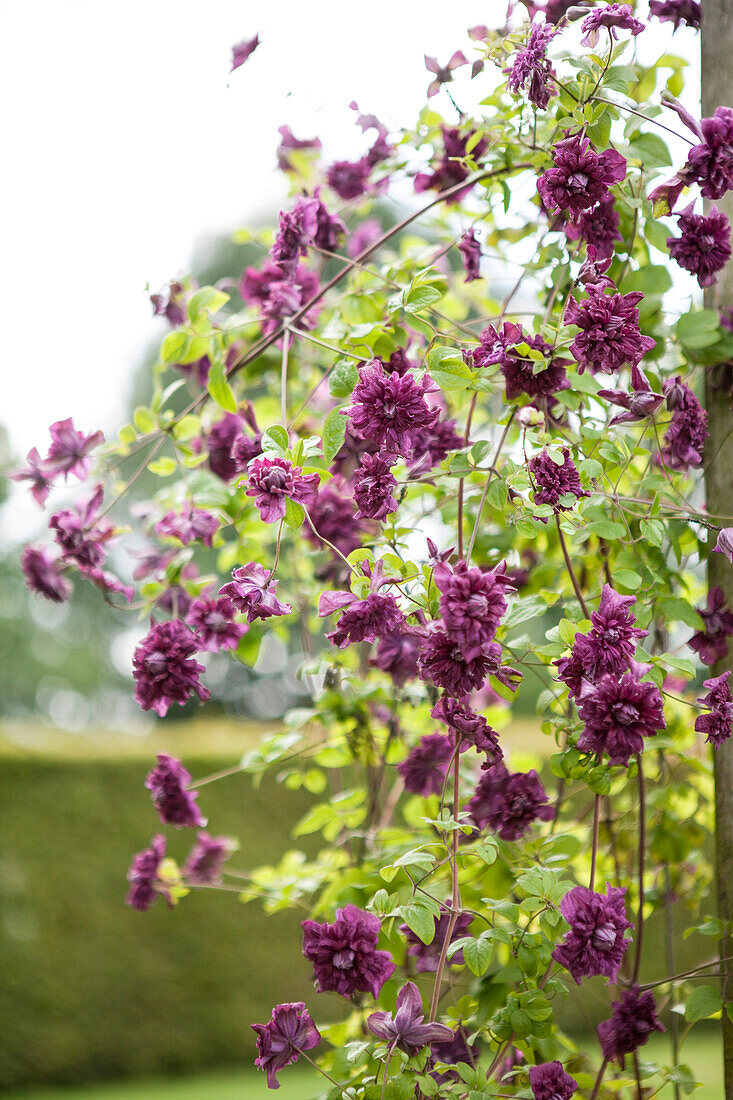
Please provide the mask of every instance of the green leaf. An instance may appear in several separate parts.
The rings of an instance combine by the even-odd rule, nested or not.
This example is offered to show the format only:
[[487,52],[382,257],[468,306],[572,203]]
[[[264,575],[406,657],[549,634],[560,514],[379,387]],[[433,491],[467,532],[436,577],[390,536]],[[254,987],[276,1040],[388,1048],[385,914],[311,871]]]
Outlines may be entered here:
[[143,406],[139,406],[134,410],[133,417],[134,423],[139,432],[143,434],[147,434],[156,430],[157,425],[154,417],[149,409]]
[[664,598],[657,601],[657,606],[662,615],[670,622],[681,622],[696,631],[704,630],[704,623],[698,611],[687,601],[681,598]]
[[329,376],[329,390],[332,396],[339,397],[349,397],[358,381],[358,370],[355,362],[348,360],[338,360]]
[[297,529],[305,522],[305,514],[302,506],[288,497],[285,500],[285,524],[292,529]]
[[692,991],[685,1005],[685,1018],[691,1023],[708,1018],[722,1009],[722,1000],[719,990],[712,986],[698,986]]
[[642,578],[639,573],[632,570],[624,569],[617,569],[614,573],[614,580],[624,587],[632,591],[637,591],[640,587],[642,583]]
[[485,932],[478,939],[468,938],[463,942],[463,953],[465,962],[468,968],[475,976],[480,977],[485,973],[493,957],[493,944]]
[[636,134],[630,144],[632,149],[642,160],[646,168],[664,167],[672,164],[670,152],[665,142],[656,134],[648,132]]
[[606,519],[599,519],[591,521],[588,525],[591,531],[599,537],[608,540],[613,540],[621,538],[626,534],[626,530],[623,524],[618,522]]
[[345,436],[346,422],[346,416],[338,409],[333,409],[327,416],[324,422],[322,439],[323,443],[323,452],[326,463],[330,465],[343,444]]
[[201,421],[199,417],[191,414],[185,416],[173,426],[173,436],[178,441],[185,441],[198,436],[201,431]]
[[404,301],[405,309],[414,313],[419,312],[427,308],[434,303],[440,300],[443,296],[442,292],[433,286],[429,285],[420,285],[411,287],[407,293]]
[[185,354],[189,343],[190,338],[184,331],[178,330],[168,334],[162,342],[160,356],[162,361],[167,364],[179,362]]
[[222,361],[215,361],[210,368],[207,389],[212,398],[220,408],[232,413],[237,411],[237,400],[227,380],[225,366]]
[[188,303],[187,309],[189,320],[194,323],[202,314],[218,312],[229,300],[229,295],[211,286],[206,286],[201,288],[193,294]]
[[274,453],[282,455],[288,450],[290,442],[288,432],[282,425],[277,424],[269,427],[262,433],[262,437],[261,444],[264,453]]
[[152,473],[158,476],[165,477],[169,476],[175,473],[177,468],[176,463],[171,457],[163,456],[148,463],[148,470]]
[[675,328],[676,334],[681,343],[685,346],[692,349],[700,349],[716,344],[720,338],[720,319],[718,313],[712,310],[698,310],[689,312],[680,317]]
[[405,905],[401,909],[401,914],[406,924],[424,944],[429,945],[434,939],[436,926],[434,916],[426,906],[417,903]]
[[634,291],[640,291],[646,295],[664,295],[672,286],[671,276],[667,267],[660,265],[647,265],[637,271],[633,271],[626,275],[623,281],[623,292]]

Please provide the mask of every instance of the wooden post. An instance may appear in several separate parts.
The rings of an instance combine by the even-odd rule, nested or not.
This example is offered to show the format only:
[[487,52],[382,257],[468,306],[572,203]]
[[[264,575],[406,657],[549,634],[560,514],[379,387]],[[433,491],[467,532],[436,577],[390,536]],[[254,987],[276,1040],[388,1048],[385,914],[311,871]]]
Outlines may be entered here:
[[[708,415],[709,435],[705,450],[705,476],[707,509],[712,516],[733,516],[733,413],[731,393],[733,370],[729,363],[706,370],[705,402]],[[717,106],[733,106],[733,0],[705,0],[701,39],[702,117],[712,116]],[[733,922],[733,739],[715,752],[716,828],[716,870],[719,918]],[[710,553],[708,560],[708,585],[722,588],[727,603],[733,607],[733,567],[722,554]],[[717,285],[705,292],[706,308],[733,308],[733,261],[721,273]],[[723,1023],[725,1078],[725,1099],[733,1100],[733,1027],[724,1010]],[[725,1000],[733,1002],[733,963],[723,963],[722,991]],[[733,222],[733,191],[714,203]],[[711,674],[716,675],[733,668],[733,652],[716,665]],[[733,937],[727,937],[721,944],[721,957],[733,956]],[[733,520],[721,520],[721,526],[733,526]]]

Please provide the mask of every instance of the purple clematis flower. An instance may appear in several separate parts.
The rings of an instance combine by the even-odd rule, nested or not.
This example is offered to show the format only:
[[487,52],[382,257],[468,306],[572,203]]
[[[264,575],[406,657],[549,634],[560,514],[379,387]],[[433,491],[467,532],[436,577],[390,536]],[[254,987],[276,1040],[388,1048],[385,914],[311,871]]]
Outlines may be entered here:
[[704,628],[693,635],[688,644],[698,655],[704,664],[711,665],[728,655],[727,637],[733,634],[733,615],[725,602],[723,591],[717,586],[709,590],[707,598],[707,607],[696,609],[703,619]]
[[320,476],[316,473],[304,475],[300,467],[293,465],[287,458],[263,456],[252,460],[248,468],[247,496],[252,496],[264,522],[271,523],[284,519],[286,512],[286,498],[307,507],[315,502]]
[[203,701],[210,699],[210,693],[200,682],[199,676],[205,671],[204,666],[192,659],[199,647],[190,630],[177,619],[161,623],[152,622],[149,633],[135,651],[133,659],[133,673],[136,683],[135,698],[144,710],[153,710],[162,718],[174,702],[182,706],[194,693]]
[[198,886],[217,885],[222,881],[223,867],[226,861],[237,846],[236,841],[228,837],[213,837],[204,831],[197,833],[197,839],[181,871],[189,884]]
[[55,474],[63,474],[66,480],[71,473],[82,481],[88,476],[92,463],[90,452],[104,441],[104,433],[99,430],[87,436],[75,429],[71,418],[51,424],[49,431],[52,439],[46,461],[48,468]]
[[63,566],[59,559],[50,557],[44,549],[29,545],[23,548],[21,559],[21,567],[24,574],[26,585],[30,591],[43,596],[50,601],[60,603],[69,599],[73,590],[71,583],[65,575]]
[[733,735],[733,698],[729,684],[730,671],[726,671],[721,676],[704,681],[703,686],[708,688],[708,693],[696,701],[709,709],[709,713],[698,716],[695,722],[695,731],[706,734],[706,741],[717,749]]
[[444,67],[439,64],[436,58],[425,55],[425,65],[428,71],[435,74],[428,87],[427,94],[428,98],[437,94],[441,86],[452,81],[454,71],[468,63],[462,51],[456,50]]
[[638,422],[642,420],[655,415],[665,400],[664,394],[659,394],[653,391],[645,374],[638,365],[633,365],[631,372],[631,388],[628,392],[614,389],[603,389],[598,392],[598,396],[623,409],[622,413],[616,415],[610,421],[610,425],[622,423]]
[[160,895],[164,896],[167,904],[172,905],[164,889],[161,889],[157,874],[160,863],[165,858],[166,844],[164,835],[158,834],[152,838],[150,847],[137,853],[133,858],[127,877],[131,885],[125,901],[133,908],[139,911],[149,910]]
[[632,8],[629,4],[609,3],[595,8],[586,16],[581,25],[582,36],[580,44],[594,49],[598,42],[602,28],[607,28],[611,39],[615,41],[618,37],[616,29],[629,30],[634,37],[640,34],[645,28],[645,24],[634,17]]
[[437,1023],[424,1024],[424,1010],[421,996],[416,984],[407,981],[398,994],[395,1014],[383,1011],[372,1013],[367,1019],[367,1027],[372,1033],[386,1042],[393,1048],[398,1048],[411,1057],[417,1055],[422,1048],[432,1042],[448,1042],[454,1037],[453,1031],[445,1025]]
[[403,780],[405,788],[408,792],[426,797],[432,794],[440,795],[444,787],[449,764],[454,752],[453,737],[439,733],[431,733],[423,736],[404,761],[398,765],[397,769]]
[[570,349],[578,363],[578,373],[582,374],[587,368],[592,372],[613,373],[627,363],[637,365],[646,353],[656,345],[656,341],[641,334],[639,327],[638,305],[644,296],[641,292],[608,295],[599,284],[590,284],[586,287],[588,297],[581,302],[571,299],[565,311],[566,323],[578,326],[581,331],[575,338]]
[[187,789],[191,782],[191,775],[183,766],[179,760],[167,754],[157,754],[158,765],[146,777],[145,785],[150,791],[153,802],[163,824],[178,827],[204,827],[207,821],[202,817],[196,802],[198,794]]
[[266,1071],[268,1088],[275,1089],[280,1087],[276,1074],[284,1068],[295,1063],[301,1053],[312,1049],[320,1043],[321,1036],[303,1002],[292,1002],[277,1005],[273,1010],[271,1020],[264,1024],[250,1024],[257,1036],[258,1055],[255,1060],[255,1067]]
[[378,949],[377,945],[381,924],[379,918],[352,905],[348,905],[336,912],[334,923],[319,923],[312,920],[303,920],[303,954],[312,963],[318,992],[334,991],[346,997],[356,992],[370,992],[376,1000],[383,985],[394,972],[395,964],[389,953]]
[[685,270],[696,276],[699,285],[704,289],[717,283],[717,275],[725,266],[731,256],[731,228],[727,217],[713,206],[707,214],[694,214],[694,202],[678,215],[679,237],[668,237],[667,242],[671,257]]
[[559,1060],[530,1067],[529,1072],[530,1085],[534,1100],[571,1100],[575,1094],[578,1086],[576,1080],[566,1073]]
[[248,622],[292,613],[292,606],[278,601],[275,591],[279,582],[272,579],[272,574],[259,563],[251,562],[232,571],[232,580],[220,588],[219,595],[228,597],[239,611],[245,614]]
[[485,769],[472,797],[466,807],[471,818],[478,829],[489,828],[505,840],[520,840],[524,835],[536,820],[549,821],[553,819],[555,811],[549,804],[548,796],[535,770],[524,773],[510,773],[502,761]]
[[249,629],[246,624],[237,623],[233,621],[236,611],[234,604],[226,595],[213,598],[199,598],[193,601],[186,615],[186,622],[194,630],[201,650],[208,652],[216,652],[236,649],[241,639]]
[[598,1033],[604,1057],[610,1060],[615,1058],[623,1062],[624,1056],[633,1052],[647,1043],[652,1032],[666,1030],[657,1017],[654,997],[651,991],[641,992],[637,986],[633,986],[623,992],[621,1000],[612,1004],[612,1016],[598,1025]]
[[556,143],[553,148],[554,167],[546,171],[538,180],[537,188],[545,208],[553,213],[568,211],[572,219],[593,207],[607,196],[609,186],[621,182],[626,175],[626,160],[615,150],[609,149],[599,154],[594,150],[588,138],[575,134]]
[[41,459],[38,449],[34,447],[28,453],[26,461],[27,465],[11,472],[7,475],[14,481],[29,481],[31,494],[38,505],[43,507],[53,485],[53,480],[57,471],[50,467],[46,461]]
[[624,937],[625,930],[634,926],[625,918],[625,888],[615,888],[607,884],[605,896],[582,886],[573,887],[564,897],[560,906],[561,913],[570,926],[570,930],[552,953],[552,958],[566,968],[579,985],[583,977],[602,975],[615,982],[629,942]]
[[203,509],[195,508],[189,500],[180,513],[174,510],[170,511],[160,520],[155,524],[155,531],[161,535],[176,539],[186,546],[193,541],[201,541],[204,546],[211,547],[213,538],[220,525],[218,519],[210,513]]

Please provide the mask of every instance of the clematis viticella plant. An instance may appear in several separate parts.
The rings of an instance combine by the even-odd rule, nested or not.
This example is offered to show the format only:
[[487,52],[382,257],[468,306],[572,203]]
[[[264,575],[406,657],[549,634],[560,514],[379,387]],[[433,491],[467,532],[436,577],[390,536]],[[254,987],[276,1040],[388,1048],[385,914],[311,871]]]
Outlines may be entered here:
[[[700,397],[705,369],[733,357],[730,322],[698,304],[674,317],[662,302],[675,279],[711,287],[730,256],[730,227],[720,210],[694,213],[697,197],[718,199],[733,187],[733,111],[724,105],[699,121],[680,103],[682,62],[670,55],[643,63],[647,24],[628,4],[570,5],[550,2],[513,10],[503,30],[473,26],[445,66],[428,57],[429,93],[414,129],[394,131],[352,103],[364,150],[358,159],[325,158],[321,141],[281,126],[278,161],[292,198],[257,238],[262,261],[212,287],[178,279],[151,299],[167,330],[154,372],[154,396],[113,443],[59,419],[14,475],[48,513],[48,537],[22,551],[25,580],[39,597],[62,603],[85,581],[142,620],[130,681],[139,705],[162,717],[176,706],[208,700],[208,653],[252,665],[268,632],[298,640],[308,701],[226,774],[272,770],[284,788],[306,787],[316,798],[295,832],[322,838],[318,854],[283,853],[282,868],[263,868],[230,837],[216,835],[216,777],[193,777],[177,757],[161,754],[141,781],[151,792],[151,838],[132,859],[128,904],[144,912],[157,900],[195,906],[197,889],[242,890],[270,910],[289,908],[303,936],[303,974],[314,976],[311,999],[274,1005],[271,1021],[251,1021],[269,1087],[301,1058],[315,1063],[329,1097],[561,1097],[636,1096],[680,1079],[674,1005],[693,1023],[722,1009],[714,967],[684,973],[668,940],[666,972],[650,969],[643,952],[647,922],[715,937],[724,927],[696,915],[709,909],[711,872],[702,849],[712,820],[712,756],[732,734],[733,708],[728,679],[701,670],[728,654],[733,618],[720,589],[704,592],[707,553],[729,553],[730,527],[699,504],[708,425]],[[563,1004],[570,988],[598,1015],[598,1033],[577,1046],[563,1030]],[[145,470],[160,480],[131,536],[117,523],[128,486]],[[532,683],[547,752],[526,746],[517,701]],[[652,16],[689,35],[700,20],[693,6],[652,3]],[[637,1050],[666,1027],[673,1039],[667,1064],[639,1062]],[[268,48],[255,38],[233,48],[237,80],[254,48],[262,65]],[[84,482],[72,503],[51,495]]]

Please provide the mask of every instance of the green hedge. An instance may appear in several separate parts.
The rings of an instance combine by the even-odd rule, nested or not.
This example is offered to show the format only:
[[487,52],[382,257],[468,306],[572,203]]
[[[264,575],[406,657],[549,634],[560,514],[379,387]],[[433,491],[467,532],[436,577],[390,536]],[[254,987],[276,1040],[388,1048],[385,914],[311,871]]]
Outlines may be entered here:
[[[160,902],[145,915],[124,906],[126,871],[132,852],[146,846],[158,823],[143,782],[153,751],[147,745],[131,755],[127,738],[123,759],[96,752],[89,758],[73,753],[0,751],[0,886],[2,917],[0,921],[0,1088],[15,1089],[25,1085],[185,1070],[251,1058],[255,1046],[249,1023],[266,1019],[277,1001],[314,997],[309,971],[302,957],[297,913],[266,916],[258,903],[243,906],[234,894],[195,892],[172,913]],[[249,778],[239,774],[201,792],[200,802],[215,831],[236,835],[242,844],[231,865],[247,868],[278,858],[286,845],[292,824],[307,804],[304,796],[288,791],[286,799],[271,781],[254,790]],[[185,763],[194,776],[203,776],[237,759],[244,745],[236,751],[185,752]],[[167,831],[170,855],[182,859],[190,845],[193,831]]]
[[[145,915],[123,905],[130,855],[147,844],[159,825],[143,781],[158,750],[179,754],[196,778],[234,763],[260,732],[222,722],[163,723],[147,737],[72,738],[35,730],[14,731],[14,743],[0,739],[0,1089],[13,1094],[32,1085],[184,1072],[235,1063],[251,1063],[255,1044],[249,1023],[267,1019],[274,1004],[285,1000],[307,999],[320,1019],[333,1018],[341,1003],[334,995],[314,996],[309,969],[300,952],[299,915],[293,911],[266,916],[258,902],[243,906],[234,894],[195,892],[172,913],[160,901]],[[291,827],[309,804],[306,794],[281,789],[271,779],[254,789],[249,776],[235,775],[201,791],[199,802],[213,832],[235,835],[242,842],[230,865],[246,869],[279,859],[288,846]],[[574,988],[560,1010],[563,1023],[583,1043],[608,1011],[608,989],[600,979],[585,985],[582,999]],[[649,924],[644,980],[660,979],[666,971],[662,922],[657,916]],[[514,724],[504,738],[526,751],[541,752],[545,744],[535,725]],[[676,968],[681,971],[701,960],[707,945],[695,937],[677,945]],[[182,859],[189,849],[193,831],[165,829],[172,857]]]

